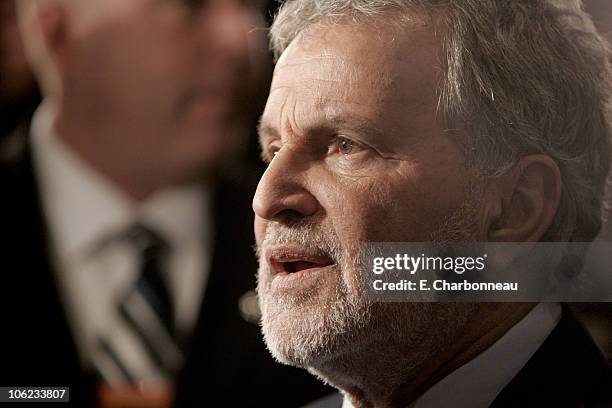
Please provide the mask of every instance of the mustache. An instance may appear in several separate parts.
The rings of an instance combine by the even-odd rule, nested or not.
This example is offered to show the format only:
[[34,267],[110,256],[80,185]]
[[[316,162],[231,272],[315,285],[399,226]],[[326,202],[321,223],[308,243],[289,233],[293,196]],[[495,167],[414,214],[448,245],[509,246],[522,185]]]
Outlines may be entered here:
[[318,255],[329,257],[337,264],[342,258],[342,247],[336,234],[332,231],[323,230],[322,228],[312,223],[300,222],[289,226],[278,223],[270,223],[267,227],[265,237],[261,245],[256,245],[256,256],[261,259],[264,247],[271,246],[289,244],[297,244]]

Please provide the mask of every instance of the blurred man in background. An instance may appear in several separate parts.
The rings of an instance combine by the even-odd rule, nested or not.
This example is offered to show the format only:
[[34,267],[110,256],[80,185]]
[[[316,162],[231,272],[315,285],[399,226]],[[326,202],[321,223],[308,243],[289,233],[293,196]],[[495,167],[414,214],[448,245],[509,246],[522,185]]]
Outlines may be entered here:
[[[253,294],[255,266],[251,251],[249,192],[223,180],[222,174],[247,136],[246,109],[259,82],[255,70],[262,61],[262,45],[254,28],[256,13],[247,2],[234,0],[19,0],[17,4],[26,52],[45,97],[24,134],[16,136],[22,148],[5,150],[2,165],[4,235],[11,241],[2,248],[2,315],[9,330],[5,332],[0,384],[5,385],[70,386],[71,401],[77,406],[107,405],[168,406],[174,399],[177,404],[291,406],[310,399],[320,387],[304,374],[274,365],[261,343]],[[254,392],[271,383],[278,393]]]
[[12,132],[16,126],[32,113],[39,101],[39,95],[35,81],[24,54],[22,42],[19,33],[15,9],[15,3],[11,0],[0,1],[0,140]]

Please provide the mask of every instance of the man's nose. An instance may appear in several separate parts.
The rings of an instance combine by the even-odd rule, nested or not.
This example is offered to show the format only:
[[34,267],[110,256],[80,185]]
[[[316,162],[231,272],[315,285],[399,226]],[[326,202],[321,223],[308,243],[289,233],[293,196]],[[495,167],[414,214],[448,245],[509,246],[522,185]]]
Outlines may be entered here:
[[320,207],[318,200],[309,190],[307,182],[306,168],[303,168],[289,150],[279,151],[266,170],[259,183],[253,202],[253,210],[258,217],[271,221],[286,223],[293,222],[315,215]]

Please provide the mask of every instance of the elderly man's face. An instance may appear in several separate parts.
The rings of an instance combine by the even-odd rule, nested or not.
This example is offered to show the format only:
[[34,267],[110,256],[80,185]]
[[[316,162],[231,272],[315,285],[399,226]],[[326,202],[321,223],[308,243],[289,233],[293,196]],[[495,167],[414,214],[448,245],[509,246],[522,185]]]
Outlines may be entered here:
[[[361,299],[359,255],[359,244],[368,241],[474,240],[479,229],[467,190],[468,176],[460,150],[436,113],[437,100],[436,85],[444,68],[440,58],[440,45],[431,26],[415,23],[413,28],[401,33],[375,26],[352,28],[348,26],[316,27],[303,34],[290,45],[278,63],[260,129],[263,154],[271,161],[260,183],[254,201],[256,235],[260,254],[259,291],[265,338],[273,354],[283,362],[310,365],[348,347],[364,347],[376,337],[398,332],[400,336],[419,338],[443,317],[429,312],[431,306],[410,304],[400,306],[368,305]],[[398,313],[403,315],[399,320],[409,326],[406,331],[393,330]]]
[[152,175],[159,167],[195,168],[204,165],[214,167],[239,142],[244,126],[241,115],[245,109],[248,87],[257,87],[250,69],[257,50],[261,50],[261,33],[254,30],[256,11],[251,2],[242,0],[94,0],[91,5],[101,10],[93,18],[74,19],[68,28],[72,39],[62,56],[65,94],[67,103],[81,104],[91,115],[92,123],[116,130],[107,132],[105,143],[121,146],[121,154],[115,154],[115,160],[150,163]]

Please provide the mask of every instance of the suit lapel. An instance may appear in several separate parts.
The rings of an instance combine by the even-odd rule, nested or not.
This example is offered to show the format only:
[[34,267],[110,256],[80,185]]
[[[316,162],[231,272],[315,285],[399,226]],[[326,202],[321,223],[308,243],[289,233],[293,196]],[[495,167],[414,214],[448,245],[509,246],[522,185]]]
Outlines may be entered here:
[[562,317],[557,326],[526,365],[495,399],[491,407],[542,406],[561,406],[565,407],[594,406],[609,406],[612,389],[612,379],[610,369],[605,359],[584,328],[578,323],[569,310],[564,308]]
[[31,151],[27,135],[27,127],[23,127],[7,141],[13,147],[2,159],[1,180],[6,193],[0,205],[1,212],[6,217],[3,226],[4,236],[9,240],[4,246],[2,273],[4,277],[1,290],[3,301],[7,304],[1,309],[11,330],[8,340],[10,346],[5,346],[5,356],[2,373],[4,384],[35,385],[70,385],[71,401],[80,402],[85,406],[93,406],[93,385],[81,368],[76,346],[73,340],[52,270],[49,252],[50,243],[40,204],[40,198],[34,174]]

